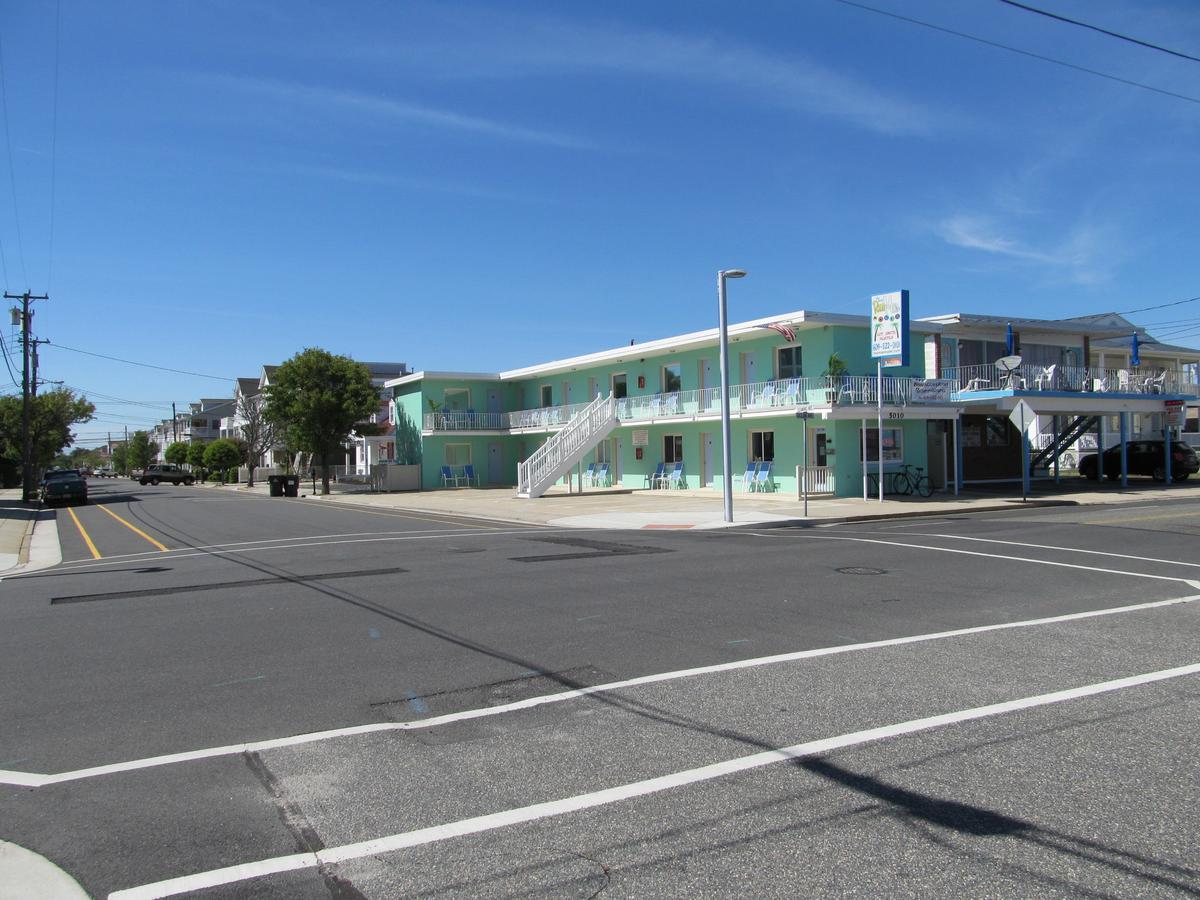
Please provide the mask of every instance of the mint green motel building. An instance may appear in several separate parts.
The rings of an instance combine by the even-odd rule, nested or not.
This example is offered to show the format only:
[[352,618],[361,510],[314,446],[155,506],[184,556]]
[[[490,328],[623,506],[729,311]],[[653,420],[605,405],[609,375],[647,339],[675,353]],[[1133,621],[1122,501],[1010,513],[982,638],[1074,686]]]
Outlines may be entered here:
[[[908,321],[908,362],[878,372],[871,354],[871,320],[865,315],[797,311],[728,326],[730,460],[723,459],[719,332],[713,328],[496,373],[421,371],[386,382],[392,393],[390,452],[392,462],[419,467],[421,490],[514,487],[520,496],[537,497],[554,486],[722,492],[726,465],[732,473],[734,491],[808,492],[846,497],[876,495],[881,461],[886,491],[897,486],[890,474],[906,466],[922,468],[935,490],[956,491],[964,484],[1059,477],[1060,465],[1072,470],[1081,454],[1139,438],[1192,438],[1200,422],[1200,351],[1164,344],[1115,313],[1064,319],[1023,319],[958,313]],[[1024,432],[1014,425],[1018,408],[1035,414]]]
[[[393,390],[396,462],[420,465],[422,488],[512,486],[538,494],[551,484],[596,485],[641,489],[723,490],[719,334],[716,328],[497,373],[421,371],[387,382]],[[801,311],[728,326],[732,470],[736,490],[798,492],[801,466],[808,470],[810,491],[850,496],[863,493],[864,449],[869,460],[877,460],[879,393],[875,361],[869,357],[868,317]],[[957,407],[951,402],[952,386],[926,370],[925,343],[938,341],[942,326],[912,323],[910,365],[883,370],[883,461],[886,468],[915,464],[933,475],[935,486],[946,486]],[[518,465],[583,418],[592,406],[600,407],[597,423],[561,458],[547,485],[522,485]]]

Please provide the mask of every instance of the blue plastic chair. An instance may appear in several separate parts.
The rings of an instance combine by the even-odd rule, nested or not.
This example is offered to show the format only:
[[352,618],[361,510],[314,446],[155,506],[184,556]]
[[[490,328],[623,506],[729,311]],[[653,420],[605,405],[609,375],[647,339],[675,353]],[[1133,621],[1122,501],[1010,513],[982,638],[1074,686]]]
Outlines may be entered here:
[[598,464],[593,477],[596,485],[602,486],[606,487],[610,485],[609,463]]
[[743,492],[748,492],[754,490],[756,478],[759,466],[759,462],[748,462],[744,473],[741,477],[742,481]]
[[663,478],[664,486],[668,488],[673,487],[683,488],[687,485],[683,478],[683,472],[684,464],[681,462],[677,462],[671,472],[670,472]]
[[654,472],[645,476],[646,486],[652,489],[658,486],[658,483],[663,476],[665,469],[665,463],[660,462]]
[[441,467],[441,477],[443,486],[450,486],[452,482],[454,486],[459,486],[461,478],[458,474],[456,474],[450,466],[445,465]]
[[473,465],[468,464],[463,467],[463,471],[461,477],[469,487],[473,484],[478,485],[478,480],[473,468]]
[[774,491],[774,484],[771,478],[771,474],[772,462],[764,462],[759,465],[758,471],[754,479],[755,489],[759,491]]

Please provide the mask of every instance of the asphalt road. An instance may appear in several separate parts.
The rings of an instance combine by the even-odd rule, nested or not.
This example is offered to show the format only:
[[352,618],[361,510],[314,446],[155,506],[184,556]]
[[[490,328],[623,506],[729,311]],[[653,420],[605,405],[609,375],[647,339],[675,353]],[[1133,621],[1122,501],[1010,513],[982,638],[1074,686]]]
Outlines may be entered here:
[[1193,756],[1200,716],[1200,501],[1033,510],[826,527],[704,532],[562,530],[494,524],[207,490],[93,482],[93,504],[57,514],[63,565],[0,583],[0,836],[51,858],[97,897],[150,885],[122,896],[287,897],[669,897],[876,894],[899,896],[1200,896],[1200,785]]

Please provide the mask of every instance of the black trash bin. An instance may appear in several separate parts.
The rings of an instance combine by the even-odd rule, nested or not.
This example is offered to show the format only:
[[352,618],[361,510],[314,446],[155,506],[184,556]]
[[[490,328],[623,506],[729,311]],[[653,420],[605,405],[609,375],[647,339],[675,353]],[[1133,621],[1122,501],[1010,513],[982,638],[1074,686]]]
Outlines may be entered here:
[[299,497],[299,482],[300,480],[298,475],[286,475],[281,477],[284,482],[283,487],[285,497]]
[[269,496],[274,497],[280,497],[285,496],[284,489],[284,482],[287,476],[277,475],[271,475],[268,477],[269,491]]

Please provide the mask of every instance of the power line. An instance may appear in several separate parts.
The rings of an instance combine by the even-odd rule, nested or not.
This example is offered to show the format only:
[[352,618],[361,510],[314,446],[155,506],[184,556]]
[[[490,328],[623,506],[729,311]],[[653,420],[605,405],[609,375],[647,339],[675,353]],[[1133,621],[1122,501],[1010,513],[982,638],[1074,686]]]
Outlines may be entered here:
[[1017,8],[1062,22],[1088,29],[1147,48],[1192,61],[1200,62],[1200,58],[1188,54],[1173,50],[1136,38],[1112,31],[1087,23],[1011,0],[1000,0],[1000,2]]
[[1193,103],[1200,104],[1200,98],[1193,97],[1131,80],[1100,71],[1004,44],[974,35],[863,4],[852,0],[833,0],[838,3],[933,30],[1063,67],[1134,87]]
[[16,377],[11,364],[9,350],[7,344],[4,340],[2,332],[0,335],[0,349],[3,353],[4,361],[14,385],[19,389],[21,386]]
[[89,396],[89,398],[95,397],[110,401],[141,406],[155,410],[163,411],[169,408],[170,401],[164,401],[160,403],[156,403],[152,401],[143,401],[131,400],[114,396],[99,392],[75,385],[65,385],[72,390]]
[[3,113],[4,129],[13,206],[13,213],[20,261],[25,285],[30,286],[25,266],[19,218],[9,123],[3,57],[2,42],[0,42],[0,107]]
[[1172,302],[1130,310],[1123,311],[1119,311],[1115,314],[1122,315],[1128,315],[1141,312],[1171,307],[1193,302],[1200,301],[1200,296],[1198,296]]
[[216,376],[149,364],[65,346],[65,345],[55,343],[47,345],[56,349],[60,349],[127,364],[179,374],[229,382],[234,379],[226,376]]

